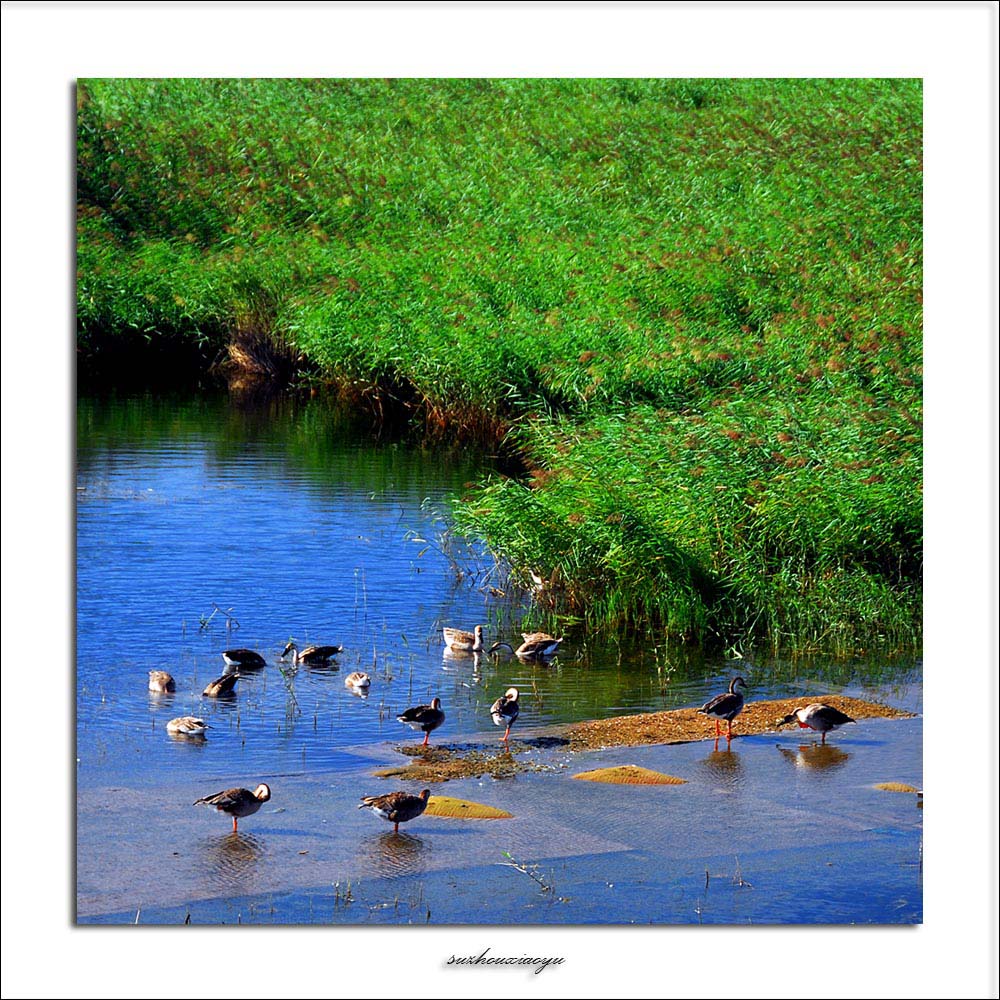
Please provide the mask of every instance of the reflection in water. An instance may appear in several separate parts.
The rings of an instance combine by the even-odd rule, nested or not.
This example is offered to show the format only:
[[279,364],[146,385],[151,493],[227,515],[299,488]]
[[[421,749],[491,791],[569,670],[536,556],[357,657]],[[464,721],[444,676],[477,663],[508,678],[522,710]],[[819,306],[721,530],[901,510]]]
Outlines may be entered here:
[[206,838],[201,843],[201,856],[199,860],[199,868],[213,885],[228,891],[243,893],[252,891],[256,876],[258,863],[265,853],[265,842],[256,836],[240,833],[231,833],[223,837]]
[[733,791],[742,775],[742,766],[739,754],[735,753],[728,745],[725,750],[718,750],[718,741],[715,741],[714,748],[710,754],[699,763],[716,779],[722,781],[723,785],[722,791]]
[[806,744],[799,746],[797,750],[793,750],[779,746],[778,748],[784,758],[797,767],[818,770],[828,770],[843,766],[852,755],[848,752],[830,744]]
[[205,732],[191,733],[185,733],[168,730],[167,732],[168,736],[173,743],[188,746],[204,748],[207,742]]
[[367,864],[371,874],[380,877],[393,877],[410,874],[425,870],[426,866],[421,864],[421,859],[431,852],[431,845],[420,837],[410,833],[389,831],[363,841],[361,855],[362,861]]
[[443,651],[442,670],[468,676],[478,683],[481,679],[480,669],[482,661],[482,657],[480,653],[453,650],[449,647],[445,647]]

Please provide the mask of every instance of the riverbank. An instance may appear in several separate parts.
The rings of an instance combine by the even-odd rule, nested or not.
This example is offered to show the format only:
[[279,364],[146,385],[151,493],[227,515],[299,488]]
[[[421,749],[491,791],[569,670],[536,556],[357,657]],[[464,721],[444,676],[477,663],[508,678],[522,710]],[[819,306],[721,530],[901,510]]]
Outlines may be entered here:
[[[383,768],[374,772],[375,776],[424,783],[440,783],[462,778],[490,777],[503,780],[530,771],[552,770],[552,766],[541,763],[539,755],[546,751],[559,750],[572,753],[613,748],[711,741],[718,743],[714,721],[692,707],[602,719],[584,720],[567,725],[533,728],[521,738],[512,737],[510,747],[487,748],[480,744],[446,744],[442,746],[400,746],[397,751],[413,759],[406,765]],[[734,724],[733,739],[781,732],[781,720],[797,709],[811,703],[816,699],[798,697],[748,702]],[[822,703],[839,710],[855,720],[913,718],[915,714],[880,703],[844,696],[822,696]]]
[[136,80],[81,82],[78,89],[78,336],[82,373],[181,346],[187,362],[338,394],[376,419],[415,420],[430,434],[503,447],[527,472],[473,483],[443,512],[462,532],[485,539],[516,585],[534,589],[539,620],[582,620],[591,628],[626,629],[725,647],[833,651],[915,648],[921,630],[921,97],[919,81]]

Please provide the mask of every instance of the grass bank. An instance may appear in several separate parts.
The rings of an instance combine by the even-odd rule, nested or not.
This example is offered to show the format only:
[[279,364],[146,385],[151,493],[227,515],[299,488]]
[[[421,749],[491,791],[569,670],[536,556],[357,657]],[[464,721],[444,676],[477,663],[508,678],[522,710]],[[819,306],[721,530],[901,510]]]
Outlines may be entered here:
[[274,380],[323,382],[377,412],[405,410],[435,433],[502,442],[521,455],[530,476],[478,484],[450,511],[460,530],[482,536],[524,585],[535,572],[548,582],[540,603],[596,626],[647,628],[702,641],[840,650],[918,642],[921,598],[921,92],[919,82],[892,80],[624,80],[92,81],[78,87],[78,329],[82,372],[174,344]]

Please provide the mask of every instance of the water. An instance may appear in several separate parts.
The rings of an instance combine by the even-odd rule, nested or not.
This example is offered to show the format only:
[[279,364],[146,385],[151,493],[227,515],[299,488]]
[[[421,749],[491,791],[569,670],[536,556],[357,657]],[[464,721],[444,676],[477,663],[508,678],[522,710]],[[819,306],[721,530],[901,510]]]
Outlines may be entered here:
[[[837,749],[818,756],[795,734],[744,740],[730,754],[714,757],[701,745],[577,755],[533,750],[539,761],[563,772],[452,782],[441,791],[507,807],[516,820],[474,825],[427,818],[396,838],[372,814],[354,809],[359,794],[390,790],[370,772],[399,758],[392,747],[421,738],[394,720],[400,710],[439,696],[448,717],[431,741],[497,742],[487,706],[511,684],[522,689],[522,733],[556,722],[699,704],[726,684],[733,666],[653,640],[624,645],[569,630],[563,654],[550,666],[442,655],[440,627],[486,625],[488,638],[514,639],[531,602],[510,589],[482,553],[443,535],[446,499],[493,468],[492,456],[384,440],[319,398],[239,402],[226,396],[81,399],[78,407],[77,666],[78,907],[80,920],[131,921],[141,905],[150,921],[174,922],[195,908],[204,921],[219,922],[250,910],[262,921],[407,922],[418,908],[383,907],[385,893],[429,902],[434,922],[741,922],[752,890],[757,922],[914,922],[922,912],[911,866],[920,851],[919,816],[910,798],[871,791],[873,781],[902,780],[920,785],[920,719],[837,733]],[[753,699],[841,691],[920,711],[920,663],[906,660],[797,661],[741,663]],[[812,880],[817,847],[834,857],[842,880],[885,871],[863,896],[838,890],[820,907],[792,905],[778,886],[730,893],[724,907],[688,906],[706,864],[732,865],[730,853],[760,872],[786,866],[792,885]],[[580,785],[564,776],[607,761],[641,763],[674,773],[689,760],[684,791]],[[271,783],[274,798],[232,838],[226,818],[189,805],[195,798],[231,785],[252,786]],[[495,865],[504,852],[556,866],[568,903],[523,898],[526,874]],[[235,646],[258,649],[269,665],[241,677],[233,699],[202,698],[204,685],[224,672],[221,650]],[[329,668],[279,666],[278,654],[288,639],[346,647]],[[804,781],[837,806],[817,824],[796,801],[773,802],[773,785],[787,793]],[[685,806],[648,829],[623,805],[658,796]],[[164,724],[179,715],[199,715],[212,726],[204,742],[170,738]],[[620,887],[596,908],[582,906],[597,870]],[[176,694],[148,693],[147,672],[156,667],[175,676]],[[350,693],[342,678],[360,668],[373,677],[369,698]],[[637,886],[651,881],[684,905],[655,907]],[[486,878],[492,887],[488,904],[460,888]],[[353,880],[355,901],[343,905],[329,886]],[[770,808],[784,817],[787,836],[774,840]],[[163,852],[177,860],[161,871]]]

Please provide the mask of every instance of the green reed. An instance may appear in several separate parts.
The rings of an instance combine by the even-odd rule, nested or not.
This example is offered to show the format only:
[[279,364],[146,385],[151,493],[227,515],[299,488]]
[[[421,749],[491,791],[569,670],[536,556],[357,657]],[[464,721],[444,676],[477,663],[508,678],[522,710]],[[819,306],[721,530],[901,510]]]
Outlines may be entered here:
[[747,637],[779,647],[835,649],[916,641],[919,631],[921,554],[921,88],[917,80],[517,80],[92,80],[78,85],[78,327],[82,370],[97,369],[135,344],[193,344],[207,363],[227,350],[234,363],[262,357],[271,377],[325,384],[377,415],[408,413],[434,433],[502,445],[529,469],[525,480],[483,483],[455,503],[455,518],[527,582],[529,571],[561,574],[553,609],[600,625],[663,626],[674,634],[725,643]]

